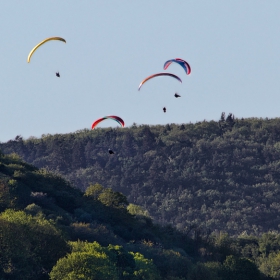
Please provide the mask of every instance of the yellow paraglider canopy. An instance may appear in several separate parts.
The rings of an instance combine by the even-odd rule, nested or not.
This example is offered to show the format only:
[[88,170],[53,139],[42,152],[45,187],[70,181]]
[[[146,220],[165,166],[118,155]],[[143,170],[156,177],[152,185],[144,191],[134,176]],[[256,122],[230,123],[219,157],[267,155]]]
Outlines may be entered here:
[[42,41],[33,48],[30,52],[28,56],[27,61],[29,64],[32,54],[33,56],[33,54],[37,49],[38,48],[45,43],[51,40],[57,40],[62,41],[66,43],[66,40],[60,37],[49,37],[51,38],[47,38]]

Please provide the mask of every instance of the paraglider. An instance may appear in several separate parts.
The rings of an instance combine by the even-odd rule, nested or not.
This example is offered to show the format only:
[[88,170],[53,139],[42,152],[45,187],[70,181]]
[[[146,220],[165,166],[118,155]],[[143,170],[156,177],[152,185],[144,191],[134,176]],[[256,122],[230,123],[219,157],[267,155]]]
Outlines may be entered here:
[[178,94],[176,93],[174,94],[175,98],[182,97]]
[[47,38],[42,41],[33,48],[30,52],[28,56],[27,61],[29,63],[32,56],[37,49],[42,45],[47,42],[51,40],[58,40],[63,42],[66,43],[66,40],[60,37],[49,37],[51,38]]
[[178,58],[173,59],[169,60],[164,63],[164,67],[163,67],[165,71],[170,65],[170,64],[174,62],[180,64],[178,65],[182,66],[185,71],[187,75],[191,74],[191,68],[189,64],[185,60]]
[[106,116],[102,118],[97,119],[92,125],[92,129],[94,129],[100,122],[105,120],[107,119],[111,119],[115,121],[121,125],[123,128],[125,125],[125,124],[123,120],[120,117],[112,115],[110,116]]
[[163,107],[163,112],[166,113],[166,107]]
[[56,76],[59,77],[60,77],[60,76],[59,72],[56,72]]
[[114,154],[114,152],[110,149],[108,149],[109,154]]
[[172,77],[176,79],[180,82],[182,83],[182,80],[177,76],[171,73],[157,73],[152,75],[151,75],[144,79],[140,84],[138,88],[138,92],[139,91],[144,83],[151,79],[155,77],[162,76],[168,76]]

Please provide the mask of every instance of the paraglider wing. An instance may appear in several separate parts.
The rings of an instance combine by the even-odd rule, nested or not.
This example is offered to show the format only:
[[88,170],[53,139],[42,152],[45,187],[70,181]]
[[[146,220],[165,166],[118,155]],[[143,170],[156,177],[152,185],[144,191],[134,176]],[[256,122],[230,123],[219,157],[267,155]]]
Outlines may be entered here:
[[191,68],[189,64],[185,60],[178,58],[176,58],[174,59],[169,60],[164,63],[164,67],[163,67],[165,71],[168,67],[169,67],[171,63],[175,62],[182,66],[188,76],[191,72]]
[[176,79],[182,83],[182,80],[177,76],[171,73],[158,73],[151,75],[144,79],[140,84],[138,88],[138,92],[139,91],[144,83],[151,79],[155,77],[162,76],[168,76],[172,77]]
[[102,121],[106,119],[104,116],[103,118],[97,119],[92,125],[92,129],[93,129]]
[[124,122],[120,117],[116,116],[105,116],[105,117],[97,119],[92,125],[92,129],[93,129],[102,121],[107,119],[111,119],[116,121],[117,122],[118,122],[123,128],[125,124]]
[[108,118],[111,118],[117,121],[118,123],[119,121],[119,123],[123,128],[125,125],[125,124],[122,118],[121,118],[117,116],[111,115],[112,116],[108,116]]
[[108,116],[107,119],[111,119],[116,121],[121,127],[122,125],[122,124],[118,119],[114,118],[112,118]]
[[42,41],[33,48],[30,52],[28,56],[27,61],[29,64],[31,57],[36,50],[42,45],[47,42],[51,40],[58,40],[63,42],[66,43],[66,40],[60,37],[49,37],[51,38],[47,38]]

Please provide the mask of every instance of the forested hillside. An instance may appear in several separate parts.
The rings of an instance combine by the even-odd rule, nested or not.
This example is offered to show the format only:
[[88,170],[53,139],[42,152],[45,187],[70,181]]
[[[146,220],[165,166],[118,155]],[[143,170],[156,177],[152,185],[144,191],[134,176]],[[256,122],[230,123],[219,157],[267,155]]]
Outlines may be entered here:
[[279,279],[279,263],[280,235],[273,233],[266,233],[259,237],[243,235],[233,239],[223,232],[203,236],[197,228],[193,239],[169,226],[163,227],[154,224],[142,207],[128,203],[124,195],[97,184],[89,186],[84,193],[74,188],[62,178],[43,169],[39,169],[24,162],[15,154],[7,156],[0,154],[0,279],[7,280],[70,280],[74,279],[89,280],[93,279],[128,280],[195,280],[200,279],[221,280],[260,280]]
[[[91,184],[98,183],[126,195],[129,202],[141,206],[147,210],[156,223],[173,225],[183,232],[194,234],[194,229],[199,229],[202,233],[225,231],[231,235],[248,234],[259,235],[270,230],[278,232],[280,224],[280,119],[236,119],[231,113],[226,116],[223,112],[219,121],[208,121],[178,125],[172,124],[151,126],[145,125],[134,125],[128,128],[98,128],[92,131],[86,129],[69,134],[44,135],[40,138],[22,139],[19,135],[14,139],[0,145],[2,152],[6,154],[15,152],[26,161],[38,167],[44,167],[61,175],[83,191]],[[112,155],[108,153],[109,147],[116,153]]]
[[[126,197],[122,194],[97,185],[89,187],[85,194],[69,185],[64,179],[45,170],[40,170],[21,161],[17,155],[4,156],[0,152],[0,279],[53,279],[161,279],[170,276],[175,273],[165,271],[161,268],[160,261],[173,260],[175,267],[183,261],[185,268],[175,272],[179,275],[187,274],[193,264],[190,255],[199,257],[194,241],[175,230],[155,226],[149,218],[141,214],[141,208],[128,204]],[[139,214],[135,215],[130,214],[128,209]],[[145,258],[143,254],[149,255],[149,259]]]

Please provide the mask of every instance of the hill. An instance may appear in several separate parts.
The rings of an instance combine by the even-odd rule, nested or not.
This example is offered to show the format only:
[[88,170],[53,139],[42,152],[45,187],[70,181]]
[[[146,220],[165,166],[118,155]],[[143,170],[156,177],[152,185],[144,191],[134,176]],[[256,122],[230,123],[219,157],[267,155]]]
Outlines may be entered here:
[[22,161],[16,154],[5,155],[0,152],[0,279],[22,279],[26,280],[97,279],[155,280],[159,279],[170,280],[191,280],[208,278],[212,280],[245,279],[250,280],[279,279],[279,265],[280,235],[274,232],[264,233],[259,237],[244,234],[235,239],[224,233],[208,233],[204,235],[199,228],[193,228],[193,238],[169,226],[162,227],[153,223],[146,211],[139,206],[128,203],[127,198],[121,193],[97,184],[91,185],[83,192],[73,187],[63,178],[44,169],[39,169]]
[[[146,209],[155,222],[163,225],[170,224],[183,232],[198,228],[204,232],[225,231],[232,235],[244,233],[258,235],[269,230],[278,231],[280,224],[279,186],[280,182],[280,119],[235,119],[231,113],[226,117],[224,112],[219,121],[208,121],[180,125],[170,124],[163,126],[134,125],[128,128],[84,130],[69,134],[43,135],[38,139],[32,138],[24,140],[19,136],[5,143],[1,143],[0,148],[4,154],[17,153],[26,161],[40,168],[44,167],[59,174],[83,191],[91,184],[98,183],[126,195],[129,202],[140,205]],[[114,155],[107,154],[108,147],[115,151]]]
[[[181,251],[182,257],[180,261],[186,261],[186,266],[190,261],[190,257],[186,257],[188,253],[195,256],[195,246],[193,241],[175,230],[170,228],[162,228],[153,224],[150,218],[140,214],[130,214],[127,209],[128,203],[125,196],[110,189],[99,186],[91,186],[85,194],[74,188],[64,179],[45,170],[37,168],[24,162],[15,153],[7,156],[0,153],[0,279],[49,279],[48,274],[58,261],[74,250],[79,251],[87,250],[88,246],[93,246],[90,250],[103,250],[112,257],[112,250],[118,254],[128,254],[128,249],[136,253],[144,250],[145,244],[158,244],[154,249],[153,256],[163,250],[177,258],[175,252],[170,249],[175,248]],[[52,274],[51,279],[62,279],[57,273],[57,269]],[[131,264],[133,267],[134,260],[130,259]],[[137,213],[137,208],[134,207],[134,212]]]

